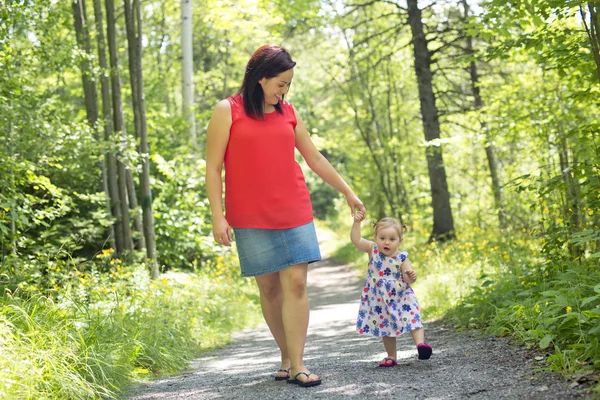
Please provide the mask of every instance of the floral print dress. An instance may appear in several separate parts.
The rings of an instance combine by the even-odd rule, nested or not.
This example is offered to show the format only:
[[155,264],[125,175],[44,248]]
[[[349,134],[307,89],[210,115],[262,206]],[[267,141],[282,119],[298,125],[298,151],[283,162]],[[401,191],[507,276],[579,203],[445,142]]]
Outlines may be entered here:
[[375,243],[373,253],[368,265],[368,273],[361,298],[361,302],[358,315],[356,329],[359,334],[368,334],[380,337],[390,336],[395,337],[415,329],[422,328],[419,304],[412,288],[403,280],[400,266],[408,257],[408,252],[402,252],[395,256],[386,256],[380,252]]

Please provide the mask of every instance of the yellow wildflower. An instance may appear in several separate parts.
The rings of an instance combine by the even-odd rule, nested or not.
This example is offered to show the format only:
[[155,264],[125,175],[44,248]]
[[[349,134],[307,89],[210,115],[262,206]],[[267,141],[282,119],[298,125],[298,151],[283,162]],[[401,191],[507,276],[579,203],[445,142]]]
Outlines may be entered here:
[[566,312],[568,313],[572,312],[572,308],[571,306],[567,306],[566,308]]

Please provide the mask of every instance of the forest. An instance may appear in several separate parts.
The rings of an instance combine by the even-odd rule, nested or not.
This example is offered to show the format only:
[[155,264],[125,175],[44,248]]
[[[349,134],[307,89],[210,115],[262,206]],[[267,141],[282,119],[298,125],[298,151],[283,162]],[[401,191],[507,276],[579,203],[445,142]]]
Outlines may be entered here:
[[[420,277],[417,286],[427,319],[441,318],[459,329],[478,329],[489,335],[509,336],[540,354],[547,369],[567,376],[588,376],[595,394],[600,394],[600,43],[599,2],[578,0],[122,0],[0,0],[0,263],[0,399],[77,398],[117,398],[132,382],[182,370],[198,352],[226,344],[231,333],[262,321],[255,281],[240,277],[236,252],[214,243],[205,185],[206,129],[216,103],[238,92],[248,59],[256,48],[268,42],[286,47],[297,64],[288,98],[305,122],[315,144],[364,202],[370,222],[391,214],[409,227],[405,243]],[[366,262],[350,243],[351,217],[343,197],[310,171],[299,155],[309,188],[317,226],[336,233],[332,255],[363,270]],[[373,233],[364,223],[364,237]]]

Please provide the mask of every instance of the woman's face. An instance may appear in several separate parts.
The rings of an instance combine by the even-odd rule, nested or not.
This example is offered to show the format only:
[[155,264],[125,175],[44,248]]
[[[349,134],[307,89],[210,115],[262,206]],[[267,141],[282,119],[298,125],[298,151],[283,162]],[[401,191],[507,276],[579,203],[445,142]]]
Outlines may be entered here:
[[275,105],[279,103],[283,95],[287,94],[293,77],[293,69],[285,71],[274,77],[270,78],[262,78],[259,82],[263,89],[265,105]]

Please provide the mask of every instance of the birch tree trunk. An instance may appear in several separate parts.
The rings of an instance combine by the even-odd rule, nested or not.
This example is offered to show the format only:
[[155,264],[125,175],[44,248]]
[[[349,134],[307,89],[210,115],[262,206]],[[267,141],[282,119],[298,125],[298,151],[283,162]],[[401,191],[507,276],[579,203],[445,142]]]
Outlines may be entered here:
[[423,29],[422,15],[417,0],[407,0],[409,24],[411,28],[415,71],[417,77],[421,112],[425,139],[428,145],[426,153],[432,197],[433,219],[433,230],[429,240],[445,241],[455,237],[453,218],[451,208],[445,168],[443,161],[441,142],[439,144],[440,132],[439,115],[432,83],[431,56]]
[[183,99],[182,103],[184,116],[188,126],[188,136],[192,142],[193,148],[198,148],[196,133],[194,107],[193,63],[192,28],[192,9],[191,0],[181,0],[181,4],[182,54],[182,73]]

